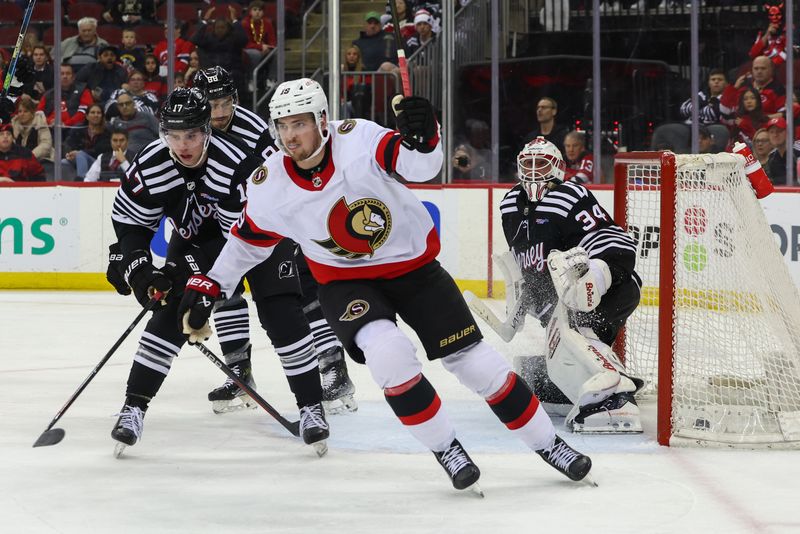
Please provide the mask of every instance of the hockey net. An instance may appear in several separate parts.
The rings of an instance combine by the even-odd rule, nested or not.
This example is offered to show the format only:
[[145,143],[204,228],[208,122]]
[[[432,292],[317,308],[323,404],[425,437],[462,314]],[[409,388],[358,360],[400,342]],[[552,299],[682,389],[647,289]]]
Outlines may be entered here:
[[628,321],[616,348],[624,358],[629,372],[649,382],[642,394],[658,395],[658,439],[660,444],[800,448],[800,298],[762,210],[744,173],[744,159],[736,154],[678,155],[668,153],[623,153],[615,160],[615,217],[637,242],[637,270],[643,281],[641,304]]

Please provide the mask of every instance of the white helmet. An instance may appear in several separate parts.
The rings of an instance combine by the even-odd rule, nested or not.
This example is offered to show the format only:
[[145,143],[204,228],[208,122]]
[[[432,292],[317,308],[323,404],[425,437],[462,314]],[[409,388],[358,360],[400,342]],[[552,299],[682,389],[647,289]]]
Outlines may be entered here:
[[548,141],[543,137],[538,137],[525,145],[517,157],[517,176],[531,201],[541,200],[548,190],[547,183],[555,179],[564,181],[566,166],[559,149],[552,143]]
[[302,78],[284,82],[277,87],[273,96],[270,101],[269,106],[270,117],[269,124],[270,133],[278,146],[284,153],[288,153],[279,136],[276,121],[281,118],[307,113],[312,113],[319,132],[322,138],[320,145],[317,149],[308,159],[315,157],[323,148],[329,137],[329,132],[326,127],[323,131],[322,122],[323,115],[328,120],[328,101],[323,89],[318,82],[308,78]]

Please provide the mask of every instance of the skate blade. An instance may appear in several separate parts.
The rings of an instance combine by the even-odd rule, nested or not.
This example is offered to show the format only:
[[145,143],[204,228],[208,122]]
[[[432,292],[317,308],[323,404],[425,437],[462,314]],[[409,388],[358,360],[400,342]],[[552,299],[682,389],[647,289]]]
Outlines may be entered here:
[[357,402],[355,400],[351,395],[330,401],[323,401],[323,405],[326,415],[337,415],[339,414],[356,412],[358,408]]
[[607,425],[597,426],[591,426],[582,424],[574,423],[572,427],[572,432],[578,434],[641,434],[643,430],[640,424]]
[[600,487],[589,472],[580,482],[586,483],[588,485],[592,487]]
[[235,412],[247,409],[253,409],[257,408],[257,404],[248,395],[244,395],[231,400],[226,400],[212,401],[212,412],[218,415]]
[[478,497],[483,498],[485,498],[485,495],[482,489],[478,483],[479,482],[475,482],[464,490],[474,494]]
[[327,440],[323,440],[310,444],[314,449],[316,453],[320,458],[326,455],[328,451]]
[[123,455],[124,450],[128,447],[125,443],[117,442],[115,446],[113,454],[115,458],[120,459]]

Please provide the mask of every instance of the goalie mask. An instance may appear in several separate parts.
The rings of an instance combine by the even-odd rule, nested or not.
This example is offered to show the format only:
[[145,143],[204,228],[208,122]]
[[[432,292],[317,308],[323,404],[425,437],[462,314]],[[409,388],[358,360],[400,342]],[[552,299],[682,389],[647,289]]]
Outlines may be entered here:
[[564,180],[566,165],[558,148],[541,136],[526,144],[517,157],[517,176],[530,201],[535,202],[541,200],[547,192],[549,182],[553,180]]
[[204,94],[196,88],[178,88],[170,93],[161,108],[159,130],[160,138],[168,147],[172,158],[185,167],[192,168],[198,167],[204,162],[211,135],[210,119],[211,115],[211,108]]
[[[279,134],[277,121],[279,119],[306,113],[312,113],[316,126],[321,138],[320,144],[306,160],[312,159],[323,149],[329,138],[330,134],[327,127],[328,111],[328,101],[323,89],[318,82],[308,78],[302,78],[285,82],[279,85],[270,101],[269,106],[270,117],[269,124],[270,133],[278,146],[285,154],[290,155]],[[327,125],[323,128],[323,117]]]

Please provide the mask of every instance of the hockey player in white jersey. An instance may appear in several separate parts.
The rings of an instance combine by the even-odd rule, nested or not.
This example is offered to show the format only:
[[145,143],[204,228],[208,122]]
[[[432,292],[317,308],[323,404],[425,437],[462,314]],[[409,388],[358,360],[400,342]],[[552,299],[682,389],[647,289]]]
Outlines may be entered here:
[[[328,414],[357,410],[357,404],[354,398],[355,388],[349,377],[342,346],[323,316],[317,297],[318,287],[310,272],[304,257],[298,246],[295,258],[303,294],[303,308],[311,328],[322,377],[323,403]],[[192,86],[204,92],[211,106],[211,124],[214,129],[222,131],[240,139],[265,159],[278,150],[266,122],[258,115],[239,105],[236,85],[230,73],[219,65],[197,71],[192,80]],[[241,396],[245,393],[228,379],[224,384],[208,394],[209,400],[216,403]],[[249,359],[237,365],[246,365],[248,374],[252,374],[251,363]]]
[[482,397],[502,423],[548,463],[574,481],[585,478],[591,467],[591,460],[570,447],[556,434],[550,419],[525,383],[513,372],[505,359],[485,342],[454,281],[437,261],[439,239],[430,215],[413,193],[394,178],[395,173],[410,181],[425,182],[439,174],[443,159],[438,126],[430,102],[420,97],[405,97],[396,106],[398,132],[365,120],[328,121],[328,103],[320,84],[307,78],[281,83],[270,103],[270,124],[282,153],[271,156],[248,180],[248,203],[219,258],[206,276],[197,276],[189,281],[179,311],[197,339],[207,336],[209,311],[201,302],[217,291],[226,295],[249,265],[262,261],[284,237],[298,242],[320,287],[319,298],[326,317],[353,360],[366,365],[394,413],[415,438],[432,451],[457,490],[472,487],[481,473],[460,442],[433,386],[425,377],[413,343],[396,325],[398,314],[418,335],[429,360],[438,360],[467,387]]

